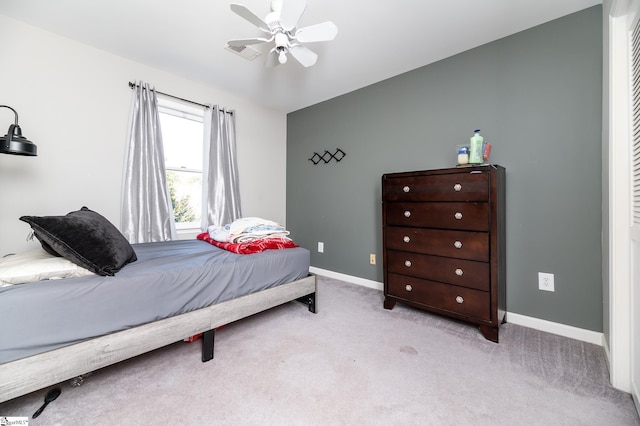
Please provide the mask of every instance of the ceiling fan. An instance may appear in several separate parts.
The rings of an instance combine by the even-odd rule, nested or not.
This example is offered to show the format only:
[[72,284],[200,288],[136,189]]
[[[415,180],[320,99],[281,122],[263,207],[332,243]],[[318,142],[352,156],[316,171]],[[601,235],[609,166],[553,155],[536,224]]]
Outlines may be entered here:
[[243,5],[234,3],[230,5],[231,10],[257,27],[271,37],[267,38],[252,38],[227,41],[229,46],[245,46],[249,45],[274,42],[275,46],[270,50],[266,62],[266,67],[273,67],[287,62],[287,53],[291,54],[297,61],[305,67],[313,66],[319,56],[301,43],[308,43],[333,40],[337,34],[337,26],[329,21],[301,28],[297,28],[298,21],[306,8],[306,0],[272,0],[270,6],[271,11],[264,20],[260,18]]

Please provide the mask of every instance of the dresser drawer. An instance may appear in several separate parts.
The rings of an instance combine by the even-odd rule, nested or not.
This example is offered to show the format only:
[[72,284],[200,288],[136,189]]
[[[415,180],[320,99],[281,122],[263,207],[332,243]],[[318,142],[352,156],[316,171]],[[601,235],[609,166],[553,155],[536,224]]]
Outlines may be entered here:
[[412,302],[453,312],[459,314],[484,320],[491,320],[491,314],[490,293],[421,279],[413,277],[409,277],[390,273],[388,277],[387,293],[392,296]]
[[452,284],[464,287],[473,288],[481,290],[489,291],[490,287],[490,264],[486,262],[481,262],[459,259],[391,250],[387,250],[386,266],[388,272],[410,276]]
[[389,225],[409,227],[427,227],[462,230],[488,231],[490,226],[489,213],[489,204],[480,202],[459,203],[455,202],[427,202],[423,203],[393,202],[385,204],[386,222]]
[[383,182],[383,199],[389,201],[487,201],[489,197],[489,173],[481,171],[461,171],[460,173],[446,174],[436,174],[420,176],[401,176],[403,177],[385,175]]
[[423,228],[411,228],[388,226],[385,230],[385,245],[388,249],[405,251],[474,260],[488,262],[490,257],[489,248],[489,234],[485,232],[457,231]]

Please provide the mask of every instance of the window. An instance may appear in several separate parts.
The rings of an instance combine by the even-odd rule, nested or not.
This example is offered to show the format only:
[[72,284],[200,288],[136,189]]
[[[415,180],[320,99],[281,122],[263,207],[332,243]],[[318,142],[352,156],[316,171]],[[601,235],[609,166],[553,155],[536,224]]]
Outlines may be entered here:
[[166,176],[177,230],[200,228],[202,198],[203,164],[203,108],[178,102],[158,96],[159,115],[162,132],[165,160]]

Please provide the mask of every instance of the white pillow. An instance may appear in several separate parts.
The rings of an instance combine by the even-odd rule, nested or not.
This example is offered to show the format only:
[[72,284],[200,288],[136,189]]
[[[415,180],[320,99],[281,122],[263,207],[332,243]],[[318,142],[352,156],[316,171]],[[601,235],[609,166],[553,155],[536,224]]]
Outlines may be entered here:
[[8,255],[4,257],[0,258],[0,287],[37,281],[51,279],[56,279],[94,275],[94,273],[73,263],[65,258],[53,256],[43,250],[39,248],[24,253]]

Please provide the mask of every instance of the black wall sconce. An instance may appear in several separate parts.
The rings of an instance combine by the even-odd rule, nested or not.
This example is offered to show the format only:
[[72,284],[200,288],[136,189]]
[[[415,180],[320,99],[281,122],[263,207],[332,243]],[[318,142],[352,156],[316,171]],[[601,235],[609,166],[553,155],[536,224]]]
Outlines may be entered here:
[[6,135],[0,138],[0,153],[17,155],[32,156],[37,156],[37,146],[22,136],[22,132],[20,127],[18,124],[18,113],[12,108],[5,105],[0,105],[0,108],[7,108],[13,111],[15,118],[15,123],[10,126]]

